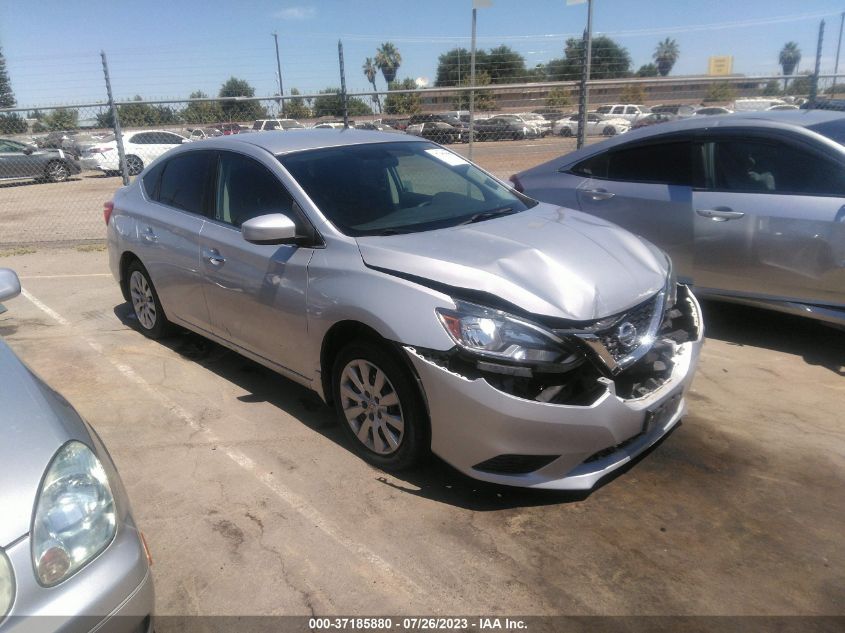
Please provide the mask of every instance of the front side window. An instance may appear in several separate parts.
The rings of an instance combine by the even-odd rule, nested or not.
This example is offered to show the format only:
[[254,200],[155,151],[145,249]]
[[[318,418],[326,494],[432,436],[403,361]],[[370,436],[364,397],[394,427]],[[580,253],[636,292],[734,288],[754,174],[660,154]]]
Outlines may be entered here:
[[459,156],[430,143],[416,142],[392,142],[310,150],[280,156],[282,164],[333,224],[346,234],[356,236],[415,232],[453,226],[495,215],[520,212],[538,203],[499,183]]
[[691,146],[689,142],[671,142],[611,150],[589,158],[576,165],[572,170],[576,174],[617,181],[650,183],[685,186],[693,186]]
[[[173,157],[164,164],[158,187],[157,201],[163,204],[192,213],[205,214],[205,196],[208,186],[215,156],[213,152],[205,151],[193,151]],[[147,184],[145,179],[145,189]]]
[[13,152],[19,153],[24,151],[25,146],[16,142],[7,140],[0,140],[0,152],[8,153]]
[[601,114],[606,114],[610,112],[612,107],[613,106],[599,106],[596,111]]
[[230,152],[221,152],[218,168],[216,202],[214,215],[215,219],[239,228],[247,220],[263,215],[274,213],[283,213],[296,220],[292,212],[293,206],[293,199],[276,176],[271,173],[266,167],[255,160],[246,156]]
[[773,141],[761,140],[732,139],[714,142],[712,166],[714,188],[724,191],[803,194],[808,195],[845,195],[845,166],[811,151]]
[[270,130],[277,129],[279,126],[277,121],[273,120],[274,121],[267,121],[265,125],[265,130]]

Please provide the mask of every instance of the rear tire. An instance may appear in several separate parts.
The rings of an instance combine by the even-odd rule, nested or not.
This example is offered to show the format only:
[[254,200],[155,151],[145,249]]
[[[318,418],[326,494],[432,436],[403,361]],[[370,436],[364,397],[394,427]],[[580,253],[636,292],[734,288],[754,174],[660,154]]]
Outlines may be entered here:
[[136,260],[128,265],[126,272],[127,278],[126,282],[130,302],[140,330],[147,337],[153,339],[159,339],[168,335],[172,330],[172,326],[166,316],[154,286],[147,271],[140,261]]
[[560,132],[560,135],[564,137],[571,137],[572,135],[572,130],[568,127],[563,127]]
[[607,126],[603,131],[604,136],[613,136],[617,133],[615,128],[611,126]]
[[141,173],[144,168],[144,164],[142,160],[138,157],[134,155],[130,155],[126,157],[126,168],[129,176],[135,176]]
[[339,421],[355,452],[367,462],[383,470],[396,471],[408,468],[420,462],[430,452],[430,439],[428,417],[421,393],[410,370],[383,344],[368,340],[357,340],[342,348],[335,359],[332,370],[332,392]]

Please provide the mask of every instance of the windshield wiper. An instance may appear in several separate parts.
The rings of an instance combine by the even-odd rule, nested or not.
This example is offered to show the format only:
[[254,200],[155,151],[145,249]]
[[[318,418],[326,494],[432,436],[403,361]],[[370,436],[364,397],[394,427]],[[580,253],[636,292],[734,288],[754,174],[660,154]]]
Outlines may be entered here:
[[501,208],[480,212],[473,215],[463,222],[459,223],[459,225],[463,225],[470,224],[501,216],[512,214],[514,211],[512,207],[501,207]]

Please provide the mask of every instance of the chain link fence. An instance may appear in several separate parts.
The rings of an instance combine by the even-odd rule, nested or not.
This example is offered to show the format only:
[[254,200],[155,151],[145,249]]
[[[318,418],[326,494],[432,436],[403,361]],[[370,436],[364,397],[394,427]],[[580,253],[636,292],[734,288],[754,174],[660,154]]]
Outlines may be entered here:
[[[476,86],[469,85],[469,54],[459,47],[458,54],[440,58],[436,88],[419,88],[413,79],[393,80],[390,90],[351,90],[346,94],[331,88],[316,93],[265,97],[209,98],[199,91],[184,99],[150,100],[111,100],[104,88],[102,102],[0,109],[0,252],[25,245],[102,243],[105,236],[102,208],[118,188],[141,172],[145,166],[173,147],[222,135],[264,133],[275,129],[291,133],[307,128],[351,127],[420,136],[451,147],[501,178],[575,150],[580,122],[577,50],[563,59],[529,70],[507,51],[492,49],[477,59]],[[657,124],[682,116],[704,116],[735,110],[799,107],[809,96],[815,79],[819,96],[835,96],[839,88],[832,75],[696,76],[621,77],[599,47],[594,54],[592,78],[587,84],[586,143],[594,143],[642,126]],[[470,92],[474,92],[474,110],[470,112]]]

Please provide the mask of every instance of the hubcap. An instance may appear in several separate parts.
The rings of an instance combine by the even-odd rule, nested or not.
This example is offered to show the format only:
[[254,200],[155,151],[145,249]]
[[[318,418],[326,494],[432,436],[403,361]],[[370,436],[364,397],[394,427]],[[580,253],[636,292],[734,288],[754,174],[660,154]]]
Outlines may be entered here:
[[156,307],[151,288],[147,280],[143,274],[136,270],[130,275],[130,290],[131,298],[135,313],[139,321],[144,328],[148,330],[152,329],[155,325],[157,317]]
[[57,163],[55,163],[49,167],[49,173],[50,179],[58,181],[66,179],[66,172],[65,167]]
[[348,423],[360,442],[369,449],[381,455],[390,455],[399,449],[404,435],[404,419],[398,395],[384,372],[374,364],[362,359],[357,359],[349,362],[343,370],[340,379],[340,394],[343,411]]

